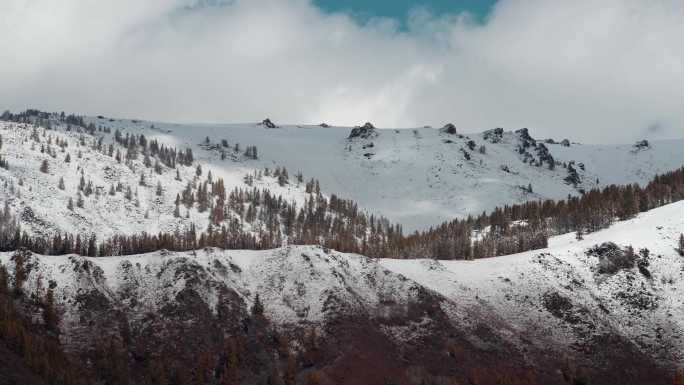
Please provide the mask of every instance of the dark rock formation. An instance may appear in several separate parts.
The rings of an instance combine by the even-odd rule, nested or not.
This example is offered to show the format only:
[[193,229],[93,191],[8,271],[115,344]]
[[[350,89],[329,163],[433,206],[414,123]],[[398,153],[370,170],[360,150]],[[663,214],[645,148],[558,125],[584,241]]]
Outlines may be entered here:
[[377,136],[377,133],[375,128],[371,123],[367,122],[362,126],[358,126],[353,128],[349,134],[348,139],[358,138],[357,137],[365,139],[371,138]]
[[483,137],[485,140],[490,142],[491,143],[498,143],[502,141],[504,131],[503,128],[496,128],[494,129],[485,131]]
[[447,123],[443,128],[442,127],[440,131],[448,134],[455,135],[457,134],[457,130],[455,126],[451,123]]
[[265,118],[260,124],[268,128],[277,128],[277,127],[269,118]]

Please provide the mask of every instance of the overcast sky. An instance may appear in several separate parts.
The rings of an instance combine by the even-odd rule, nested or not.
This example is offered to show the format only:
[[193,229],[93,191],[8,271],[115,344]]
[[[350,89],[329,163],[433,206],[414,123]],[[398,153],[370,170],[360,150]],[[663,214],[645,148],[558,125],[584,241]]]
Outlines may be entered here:
[[534,137],[566,137],[587,142],[625,142],[640,138],[684,137],[684,2],[677,0],[500,0],[483,20],[464,13],[431,14],[416,8],[402,21],[378,17],[361,21],[347,14],[323,11],[307,0],[116,0],[1,0],[0,9],[0,109],[20,110],[29,107],[86,114],[185,122],[252,122],[268,117],[279,123],[321,123],[352,125],[370,121],[382,127],[440,126],[449,121],[468,132],[500,127],[511,129],[529,126]]

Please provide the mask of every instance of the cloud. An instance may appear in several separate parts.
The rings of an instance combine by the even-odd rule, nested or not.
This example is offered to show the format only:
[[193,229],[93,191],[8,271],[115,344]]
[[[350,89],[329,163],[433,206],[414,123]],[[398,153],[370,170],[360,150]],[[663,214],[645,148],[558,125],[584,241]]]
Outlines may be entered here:
[[684,3],[672,0],[611,0],[595,1],[501,0],[483,23],[474,22],[467,14],[436,16],[418,8],[409,16],[406,30],[393,19],[373,19],[361,25],[349,15],[324,13],[306,0],[235,0],[231,1],[151,0],[121,0],[113,2],[86,0],[3,0],[0,4],[0,41],[4,54],[0,62],[0,106],[17,110],[29,107],[182,122],[234,122],[259,120],[267,116],[278,122],[352,125],[370,121],[381,127],[406,127],[452,123],[469,132],[501,126],[508,128],[529,127],[537,137],[563,137],[590,142],[626,142],[643,136],[656,137],[684,136],[684,70]]

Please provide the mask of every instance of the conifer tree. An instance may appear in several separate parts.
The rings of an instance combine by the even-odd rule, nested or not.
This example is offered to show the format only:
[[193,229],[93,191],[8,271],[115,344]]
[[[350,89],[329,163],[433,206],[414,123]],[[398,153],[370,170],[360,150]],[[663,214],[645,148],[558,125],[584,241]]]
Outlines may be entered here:
[[680,234],[679,240],[678,243],[678,251],[680,255],[684,257],[684,234]]
[[59,183],[58,184],[58,188],[61,190],[65,190],[65,183],[63,177],[60,177]]
[[75,210],[74,209],[74,206],[73,199],[70,197],[68,201],[67,208],[71,211]]
[[0,266],[0,297],[9,293],[9,275],[5,266],[1,265]]
[[162,181],[158,181],[157,187],[156,190],[156,195],[158,196],[162,196],[163,192],[163,190],[161,182]]
[[282,375],[276,366],[271,370],[271,372],[268,379],[268,385],[285,385],[282,378]]
[[43,319],[47,329],[52,332],[57,333],[59,330],[57,313],[55,307],[54,294],[51,288],[47,290],[44,301]]
[[286,363],[286,367],[284,375],[284,381],[285,385],[296,385],[297,364],[294,356],[288,351],[288,354]]
[[255,297],[255,299],[251,309],[252,316],[255,317],[261,317],[263,316],[264,308],[262,302],[261,302],[259,294],[257,293]]
[[234,339],[232,337],[226,341],[224,349],[224,363],[219,385],[239,385],[240,383],[238,362],[237,355],[237,345]]
[[40,170],[43,173],[48,173],[49,169],[49,165],[47,160],[43,160],[41,163]]

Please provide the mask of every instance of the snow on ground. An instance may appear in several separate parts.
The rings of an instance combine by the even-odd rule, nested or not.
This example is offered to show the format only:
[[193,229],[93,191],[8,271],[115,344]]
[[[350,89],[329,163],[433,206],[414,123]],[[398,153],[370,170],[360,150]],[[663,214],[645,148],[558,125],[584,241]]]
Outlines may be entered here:
[[[646,183],[656,174],[673,170],[684,165],[683,141],[651,142],[649,147],[638,149],[631,145],[613,146],[544,144],[559,164],[552,171],[547,164],[536,166],[523,162],[525,156],[518,153],[521,135],[506,131],[495,140],[486,134],[457,135],[430,128],[393,130],[377,128],[370,136],[349,139],[350,127],[284,126],[273,128],[255,124],[213,125],[182,125],[140,121],[87,118],[99,127],[111,129],[110,133],[96,132],[95,138],[101,137],[105,146],[114,143],[114,131],[119,129],[123,134],[141,134],[181,150],[192,147],[196,161],[191,167],[179,166],[182,181],[175,180],[175,170],[165,168],[161,176],[142,165],[142,155],[129,167],[91,148],[92,136],[67,131],[57,123],[41,139],[41,145],[30,139],[33,126],[0,121],[0,133],[4,142],[0,152],[10,163],[9,170],[0,169],[0,181],[9,183],[0,190],[0,199],[7,200],[17,213],[23,213],[24,229],[41,233],[96,233],[100,239],[119,233],[173,231],[195,222],[199,230],[208,226],[208,214],[196,210],[181,208],[181,219],[173,216],[175,196],[195,177],[195,165],[203,165],[202,181],[210,170],[214,179],[223,178],[228,191],[235,187],[245,188],[244,175],[266,168],[287,167],[291,183],[281,187],[273,177],[255,182],[257,188],[266,188],[301,206],[305,196],[303,187],[294,182],[294,175],[301,170],[305,180],[320,179],[323,192],[354,200],[369,213],[380,214],[402,225],[405,231],[429,227],[454,218],[478,214],[501,205],[547,198],[562,199],[583,189],[614,183]],[[76,189],[81,173],[96,186],[96,193],[85,198],[85,208],[67,209],[68,198],[76,199]],[[49,136],[68,140],[69,146],[63,151],[56,147],[56,159],[39,150]],[[128,201],[121,192],[109,197],[109,187],[119,182],[131,187],[138,198]],[[567,183],[568,170],[563,166],[573,161],[581,180],[577,187]],[[232,148],[238,143],[241,150],[221,159],[224,139]],[[258,160],[241,155],[245,148],[253,145],[258,147]],[[47,174],[39,172],[40,162],[48,159],[51,168]],[[160,198],[155,195],[157,182],[161,182],[165,190]],[[65,180],[65,191],[57,188],[60,176]],[[140,173],[146,175],[146,186],[139,186]],[[63,162],[67,152],[71,155],[71,163]],[[86,137],[86,145],[78,144],[81,137]],[[528,148],[535,158],[536,149]]]
[[[644,352],[663,361],[681,365],[684,355],[684,261],[675,250],[676,241],[684,229],[684,201],[656,209],[602,231],[587,235],[579,242],[573,234],[552,237],[549,248],[519,254],[473,261],[379,260],[307,246],[294,246],[262,251],[208,249],[182,253],[160,252],[134,256],[93,258],[74,256],[31,256],[31,272],[24,289],[40,295],[54,280],[58,302],[66,315],[63,321],[67,327],[78,322],[79,296],[94,292],[101,293],[117,306],[139,315],[157,311],[174,300],[181,290],[192,289],[214,310],[225,290],[233,290],[249,307],[259,293],[267,315],[280,325],[324,322],[328,316],[346,312],[374,315],[405,311],[407,304],[418,299],[423,288],[443,296],[442,308],[459,328],[476,328],[480,321],[499,325],[500,334],[521,344],[558,342],[560,346],[581,346],[600,340],[601,336],[617,334],[632,342]],[[637,251],[648,248],[646,273],[635,265],[610,274],[598,272],[598,257],[587,255],[587,250],[605,242],[614,242],[623,248],[631,245]],[[13,272],[12,253],[1,253],[0,262]]]
[[[41,234],[68,233],[85,235],[94,234],[101,240],[117,234],[129,234],[169,232],[186,229],[193,222],[199,230],[205,230],[209,223],[209,212],[200,213],[195,206],[188,211],[182,204],[179,218],[174,217],[176,196],[190,183],[202,183],[211,171],[214,182],[222,177],[228,194],[235,187],[250,189],[244,182],[244,176],[254,172],[254,165],[243,159],[231,160],[227,167],[219,167],[207,162],[196,162],[191,166],[177,165],[182,180],[176,180],[176,170],[164,166],[160,176],[151,167],[144,167],[142,154],[128,165],[92,148],[93,137],[73,131],[68,132],[61,127],[46,131],[38,127],[40,143],[31,138],[35,126],[12,123],[0,122],[0,133],[3,143],[0,152],[9,164],[9,169],[0,169],[0,200],[8,203],[20,219],[24,230]],[[267,189],[289,201],[295,201],[300,208],[305,198],[304,186],[296,183],[293,177],[288,185],[280,186],[274,178],[265,177],[254,183],[254,187]],[[78,187],[82,174],[85,182],[92,182],[94,192],[89,196],[84,196],[84,207],[77,207]],[[113,134],[100,134],[105,146],[114,143]],[[122,183],[123,189],[110,196],[110,187]],[[203,165],[203,175],[199,178],[195,177],[197,163]],[[68,141],[68,146],[62,149],[56,145],[57,139]],[[48,161],[48,172],[44,173],[39,170],[44,159]],[[127,199],[124,194],[129,186],[133,194],[132,200]],[[157,196],[156,191],[159,181],[163,187],[162,196]],[[115,148],[125,155],[126,149],[116,144]],[[74,210],[68,209],[69,198],[73,200]],[[56,152],[55,158],[48,154],[48,147]],[[58,187],[61,177],[64,181],[64,191]],[[140,184],[141,173],[145,175],[145,185]],[[64,161],[68,153],[71,162]],[[80,144],[83,137],[86,144]]]
[[[650,148],[635,152],[633,145],[611,146],[571,144],[569,148],[558,144],[545,144],[549,151],[561,163],[576,162],[575,168],[583,179],[579,187],[569,185],[563,180],[569,174],[562,165],[550,171],[546,165],[538,167],[523,163],[523,157],[518,153],[519,135],[506,131],[497,144],[485,139],[485,133],[455,135],[431,128],[403,129],[379,129],[368,138],[348,139],[351,127],[294,126],[286,125],[270,128],[260,124],[179,124],[90,118],[96,124],[133,132],[144,132],[146,136],[179,146],[196,146],[209,137],[213,143],[225,138],[230,144],[257,145],[260,158],[250,164],[257,168],[286,166],[291,173],[302,171],[306,179],[313,177],[319,179],[324,192],[355,200],[367,210],[381,214],[411,230],[429,227],[454,218],[475,215],[501,205],[547,198],[562,199],[583,189],[610,184],[645,183],[656,174],[673,170],[684,165],[684,152],[678,150],[684,145],[684,140],[652,142]],[[220,160],[216,153],[196,151],[197,158],[218,170],[234,167],[233,163]],[[476,142],[473,151],[468,146],[469,140]],[[485,145],[485,155],[478,152],[481,145]],[[470,160],[465,159],[462,149],[469,153]],[[586,171],[580,169],[578,163],[584,163]],[[524,191],[531,183],[533,192]]]
[[[56,298],[62,302],[65,311],[64,326],[68,330],[69,326],[78,322],[78,296],[95,290],[121,306],[134,306],[139,314],[156,313],[182,290],[190,286],[199,292],[202,298],[214,311],[223,289],[234,290],[250,307],[257,293],[266,305],[266,314],[280,324],[323,321],[327,312],[349,310],[369,312],[381,310],[383,302],[407,303],[417,285],[400,276],[393,275],[381,268],[375,260],[360,256],[328,252],[313,246],[298,246],[265,251],[204,249],[193,252],[176,253],[164,251],[134,256],[92,258],[73,255],[59,256],[33,256],[29,262],[31,272],[23,289],[42,297],[52,281],[56,284]],[[0,263],[9,267],[10,272],[14,271],[14,264],[11,260],[13,253],[1,253]]]
[[[637,218],[615,224],[611,228],[587,235],[579,242],[572,233],[550,238],[548,249],[531,251],[520,254],[470,261],[395,260],[385,259],[380,262],[383,267],[400,274],[453,300],[462,309],[457,314],[467,323],[468,310],[477,311],[487,308],[507,321],[517,333],[536,335],[549,335],[566,342],[593,328],[608,328],[619,331],[651,354],[657,355],[665,345],[677,350],[677,356],[661,358],[682,362],[684,355],[684,257],[679,256],[675,249],[678,238],[684,231],[684,202],[679,202],[640,214]],[[622,247],[631,246],[636,250],[648,249],[650,253],[648,271],[652,277],[647,277],[635,267],[612,274],[598,273],[598,258],[586,254],[587,249],[605,242],[613,242]],[[543,310],[550,301],[559,298],[572,304],[563,304],[558,314]]]

